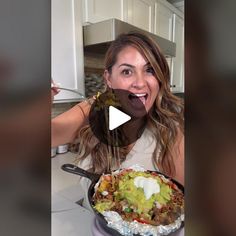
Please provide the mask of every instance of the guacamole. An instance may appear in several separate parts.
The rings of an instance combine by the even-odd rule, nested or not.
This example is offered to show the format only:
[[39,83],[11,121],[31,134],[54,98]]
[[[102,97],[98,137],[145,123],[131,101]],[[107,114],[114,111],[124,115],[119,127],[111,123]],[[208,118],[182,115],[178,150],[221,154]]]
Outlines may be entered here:
[[105,211],[115,211],[119,213],[124,220],[131,221],[136,220],[143,223],[155,225],[165,224],[169,224],[175,221],[183,212],[184,205],[183,194],[173,182],[160,175],[155,172],[143,171],[136,171],[129,169],[125,169],[117,174],[107,175],[103,175],[100,180],[98,187],[95,189],[94,200],[94,208],[101,213]]

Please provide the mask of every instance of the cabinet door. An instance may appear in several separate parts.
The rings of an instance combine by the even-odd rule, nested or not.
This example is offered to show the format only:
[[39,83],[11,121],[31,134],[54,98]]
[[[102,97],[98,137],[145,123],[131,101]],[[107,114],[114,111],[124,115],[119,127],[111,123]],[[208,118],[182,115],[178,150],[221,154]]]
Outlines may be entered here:
[[108,19],[115,18],[121,20],[125,20],[126,16],[124,10],[125,9],[127,8],[126,4],[127,0],[83,0],[83,22],[86,23],[94,23]]
[[154,29],[154,33],[160,36],[169,40],[172,40],[172,36],[173,20],[173,12],[168,8],[159,2],[155,4],[155,20]]
[[176,57],[172,58],[172,64],[171,83],[172,91],[179,92],[184,92],[184,23],[183,19],[182,19],[175,14],[174,15],[174,19],[173,36],[173,40],[176,44]]
[[135,26],[150,32],[153,32],[154,26],[154,19],[155,1],[153,0],[128,0],[128,10],[127,15],[128,19],[127,22],[134,25]]
[[[52,75],[52,79],[62,87],[76,89],[84,95],[84,74],[83,51],[82,26],[82,19],[81,14],[82,6],[80,0],[52,0],[51,4],[52,16],[52,30],[51,41],[52,47],[51,55]],[[61,90],[59,94],[55,96],[55,102],[60,102],[77,99],[81,97],[73,93]]]

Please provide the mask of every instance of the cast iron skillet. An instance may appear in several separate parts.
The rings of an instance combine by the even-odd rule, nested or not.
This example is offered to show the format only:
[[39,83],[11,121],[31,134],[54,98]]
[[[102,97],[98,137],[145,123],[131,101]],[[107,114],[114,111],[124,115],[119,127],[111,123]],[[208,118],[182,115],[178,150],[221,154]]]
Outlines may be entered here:
[[[107,226],[107,221],[106,221],[104,216],[95,209],[93,208],[94,204],[93,200],[94,190],[95,185],[98,181],[100,178],[102,174],[97,174],[86,171],[72,164],[63,164],[61,168],[65,171],[71,173],[79,175],[87,178],[91,180],[91,183],[88,190],[88,197],[89,203],[95,214],[99,222],[101,227],[108,233],[109,233],[113,236],[121,236],[121,234],[117,231],[114,229]],[[179,183],[173,179],[162,173],[157,171],[151,171],[149,172],[154,172],[158,174],[160,174],[171,180],[172,182],[176,184],[179,189],[184,193],[184,187]],[[141,236],[138,234],[134,234],[134,236]]]

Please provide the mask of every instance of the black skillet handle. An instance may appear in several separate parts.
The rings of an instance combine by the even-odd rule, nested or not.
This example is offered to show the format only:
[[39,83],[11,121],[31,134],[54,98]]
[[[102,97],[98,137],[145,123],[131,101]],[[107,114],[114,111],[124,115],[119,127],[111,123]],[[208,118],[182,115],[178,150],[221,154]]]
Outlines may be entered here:
[[63,164],[61,167],[61,169],[67,172],[75,174],[88,178],[92,181],[96,181],[97,182],[99,180],[100,176],[101,175],[97,174],[91,173],[83,169],[78,167],[78,166],[71,164]]

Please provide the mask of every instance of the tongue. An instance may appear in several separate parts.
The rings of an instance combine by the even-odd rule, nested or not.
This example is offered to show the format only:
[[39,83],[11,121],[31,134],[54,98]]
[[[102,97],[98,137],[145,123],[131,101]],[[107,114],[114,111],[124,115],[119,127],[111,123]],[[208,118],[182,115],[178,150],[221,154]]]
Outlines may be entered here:
[[140,97],[139,96],[140,101],[145,105],[145,102],[146,100],[144,96]]
[[140,97],[132,97],[131,100],[134,105],[138,106],[142,106],[142,104],[145,105],[146,100],[144,96]]

